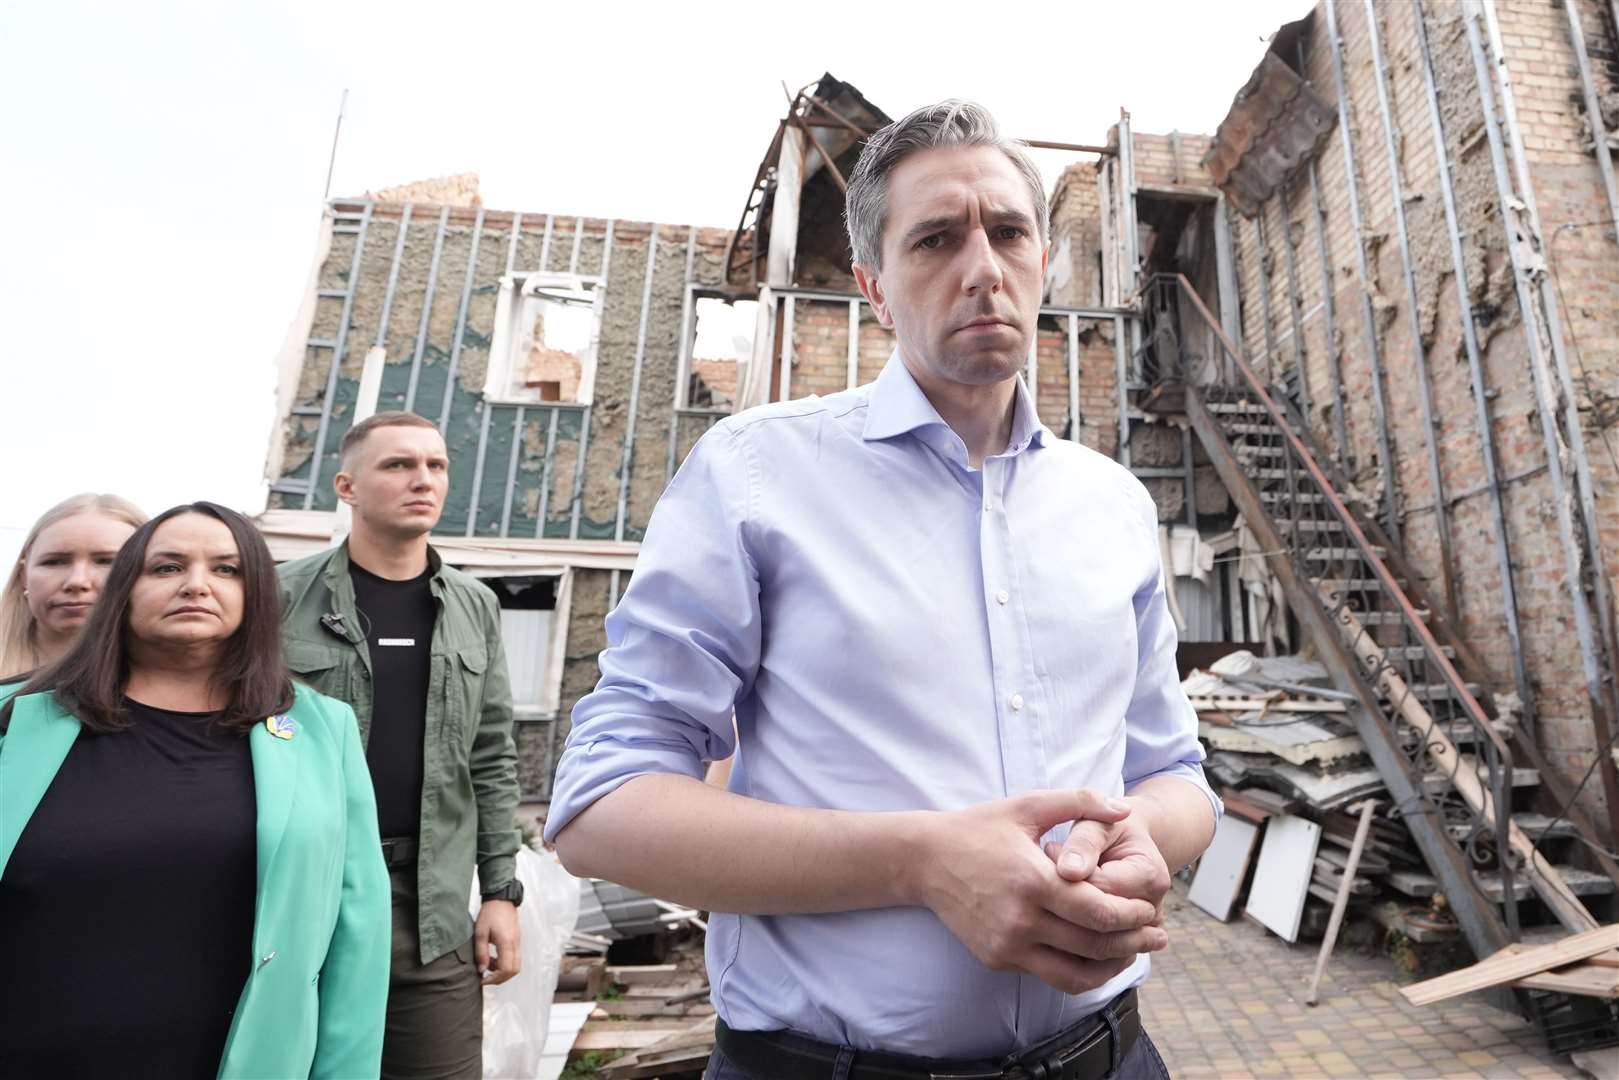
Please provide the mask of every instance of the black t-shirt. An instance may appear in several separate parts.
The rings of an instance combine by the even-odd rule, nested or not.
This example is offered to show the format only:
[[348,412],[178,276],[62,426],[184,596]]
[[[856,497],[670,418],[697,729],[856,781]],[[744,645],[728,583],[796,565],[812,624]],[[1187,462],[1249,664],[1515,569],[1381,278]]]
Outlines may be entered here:
[[371,660],[374,694],[367,753],[377,804],[382,838],[415,838],[419,835],[424,763],[426,713],[431,671],[430,652],[437,610],[430,586],[431,568],[412,580],[397,581],[381,578],[351,562],[351,577]]
[[256,806],[249,740],[212,723],[215,714],[175,713],[126,701],[131,728],[111,734],[80,733],[20,837],[0,885],[0,1076],[206,1078],[216,1076],[234,1011],[251,970],[256,886]]

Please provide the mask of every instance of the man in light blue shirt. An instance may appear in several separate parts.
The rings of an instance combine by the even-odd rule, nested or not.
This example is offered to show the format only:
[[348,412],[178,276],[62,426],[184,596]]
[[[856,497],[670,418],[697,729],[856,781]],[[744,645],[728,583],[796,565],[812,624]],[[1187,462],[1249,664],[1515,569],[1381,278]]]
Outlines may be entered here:
[[[710,1078],[1160,1076],[1163,1068],[1141,1028],[1133,991],[1167,938],[1159,923],[1170,875],[1209,843],[1220,806],[1203,779],[1195,718],[1178,684],[1151,498],[1125,468],[1042,427],[1019,375],[1036,329],[1047,246],[1047,203],[1037,170],[979,106],[947,101],[916,112],[871,136],[850,182],[847,213],[858,285],[899,346],[875,383],[824,398],[772,404],[726,419],[700,441],[656,507],[629,590],[611,615],[599,686],[577,704],[546,830],[570,868],[713,912],[706,957],[721,1027]],[[704,764],[738,751],[727,792],[701,783]]]

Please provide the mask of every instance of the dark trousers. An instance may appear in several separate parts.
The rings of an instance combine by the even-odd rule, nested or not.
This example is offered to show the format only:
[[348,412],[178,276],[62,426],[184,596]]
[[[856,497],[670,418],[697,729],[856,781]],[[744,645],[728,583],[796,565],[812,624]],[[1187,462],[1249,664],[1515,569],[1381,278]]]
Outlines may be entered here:
[[[1108,1080],[1169,1080],[1170,1075],[1144,1029],[1118,1067],[1109,1075]],[[712,1054],[702,1080],[770,1080],[765,1077],[753,1077],[732,1064],[717,1047]],[[841,1057],[837,1065],[828,1067],[827,1080],[847,1080],[850,1069],[859,1062],[859,1053],[851,1051]]]
[[424,966],[420,961],[416,869],[415,865],[391,869],[392,903],[392,965],[381,1073],[386,1080],[481,1080],[483,997],[471,940]]

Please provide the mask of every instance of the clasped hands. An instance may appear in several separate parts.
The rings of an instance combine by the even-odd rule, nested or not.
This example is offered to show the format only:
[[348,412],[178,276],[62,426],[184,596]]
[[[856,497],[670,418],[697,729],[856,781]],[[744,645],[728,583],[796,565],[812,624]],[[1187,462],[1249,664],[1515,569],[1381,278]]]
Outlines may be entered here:
[[[920,897],[981,962],[992,969],[1028,972],[1064,993],[1079,993],[1105,983],[1129,966],[1138,954],[1165,948],[1168,938],[1162,927],[1162,901],[1169,888],[1169,874],[1140,804],[1086,788],[1034,792],[937,816],[940,827],[921,878]],[[1054,827],[1074,822],[1066,843],[1041,845],[1039,839]]]

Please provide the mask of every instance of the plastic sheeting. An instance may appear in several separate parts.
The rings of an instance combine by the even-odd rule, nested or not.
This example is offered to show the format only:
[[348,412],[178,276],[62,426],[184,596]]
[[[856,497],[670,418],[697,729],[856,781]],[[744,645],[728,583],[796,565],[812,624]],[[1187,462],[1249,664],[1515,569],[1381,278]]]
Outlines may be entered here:
[[[523,964],[519,974],[501,985],[484,987],[483,1075],[487,1078],[532,1078],[538,1075],[548,1033],[550,1009],[558,981],[564,947],[574,931],[579,912],[580,882],[565,870],[554,853],[521,846],[517,854],[516,875],[525,889],[524,901],[518,908]],[[474,919],[481,904],[478,881],[475,873],[469,907]]]

